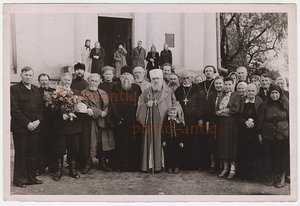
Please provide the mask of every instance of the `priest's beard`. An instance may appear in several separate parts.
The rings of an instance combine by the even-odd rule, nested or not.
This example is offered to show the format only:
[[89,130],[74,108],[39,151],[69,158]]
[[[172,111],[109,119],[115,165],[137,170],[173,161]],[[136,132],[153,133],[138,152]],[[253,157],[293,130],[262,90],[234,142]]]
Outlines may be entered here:
[[183,85],[183,87],[189,87],[193,84],[190,82],[184,82]]
[[89,87],[91,91],[97,91],[98,87],[99,86],[91,86]]
[[138,79],[137,77],[135,81],[139,83],[141,83],[144,79],[144,77],[139,77]]
[[127,78],[122,79],[124,78],[121,79],[122,89],[124,89],[126,91],[130,90],[132,87],[130,80]]
[[162,83],[154,83],[154,85],[152,85],[152,90],[154,91],[158,91],[162,89]]
[[169,82],[169,86],[178,86],[178,83],[176,82]]
[[79,80],[83,79],[83,74],[79,73],[76,75],[76,79]]

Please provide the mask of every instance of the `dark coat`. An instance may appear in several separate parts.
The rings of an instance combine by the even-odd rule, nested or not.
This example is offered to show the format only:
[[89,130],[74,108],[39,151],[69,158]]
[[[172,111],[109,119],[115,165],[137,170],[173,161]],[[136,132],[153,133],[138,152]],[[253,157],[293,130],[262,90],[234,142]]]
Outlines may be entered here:
[[72,88],[70,89],[78,90],[80,92],[87,88],[88,86],[88,84],[86,80],[82,78],[82,79],[79,80],[75,78],[75,80],[74,78],[70,87]]
[[154,66],[150,60],[152,57],[153,59],[152,52],[148,52],[146,59],[148,63],[147,64],[147,68],[146,66],[147,72],[148,72],[153,69],[158,68],[159,68],[159,63],[160,59],[159,54],[158,52],[155,52],[154,59]]
[[[50,106],[46,108],[45,101],[43,101],[43,120],[41,124],[41,129],[40,133],[43,135],[46,135],[51,136],[51,134],[53,134],[54,117],[54,113]],[[40,90],[42,99],[43,99],[44,93],[45,92],[52,92],[56,90],[50,87],[47,89],[45,89],[41,87],[38,89]]]
[[132,51],[132,66],[133,68],[139,66],[143,67],[144,69],[145,67],[145,62],[146,54],[146,50],[143,48],[141,48],[141,52],[139,53],[138,47],[135,47]]
[[270,92],[268,91],[267,91],[266,95],[263,88],[261,86],[258,93],[258,96],[264,101],[270,96]]
[[[31,90],[28,90],[22,82],[18,83],[18,84],[11,86],[11,131],[15,133],[25,133],[29,131],[27,127],[28,124],[38,119],[42,122],[43,111],[42,100],[41,94],[37,86],[31,85]],[[33,131],[38,132],[40,127]]]
[[162,50],[160,54],[160,64],[161,66],[166,63],[168,63],[172,64],[172,54],[171,50],[165,51],[167,50]]
[[259,133],[262,134],[264,140],[271,140],[269,141],[287,139],[289,138],[289,111],[285,109],[280,105],[279,101],[275,102],[271,102],[265,101],[262,106],[261,113],[260,111],[259,118]]
[[[217,95],[217,92],[216,92],[213,80],[209,81],[209,82],[205,80],[199,84],[199,86],[201,97],[201,103],[204,111],[202,116],[202,120],[209,122],[213,121],[214,117],[215,103]],[[208,95],[207,93],[208,90]],[[209,86],[211,85],[211,87]],[[210,90],[209,88],[210,87]]]
[[162,138],[162,142],[167,142],[169,141],[173,138],[175,138],[177,143],[183,143],[184,141],[184,135],[185,137],[183,130],[184,132],[184,124],[178,120],[176,122],[175,120],[175,125],[176,135],[170,135],[172,134],[171,130],[170,121],[172,120],[168,120],[168,116],[167,115],[163,123],[162,128],[162,135],[161,133]]
[[[91,73],[99,73],[97,74],[101,75],[101,70],[104,66],[104,60],[105,54],[105,50],[101,47],[98,53],[96,49],[97,48],[93,48],[90,53],[90,57],[92,58],[92,62]],[[94,58],[94,56],[98,56],[99,57],[98,59]]]

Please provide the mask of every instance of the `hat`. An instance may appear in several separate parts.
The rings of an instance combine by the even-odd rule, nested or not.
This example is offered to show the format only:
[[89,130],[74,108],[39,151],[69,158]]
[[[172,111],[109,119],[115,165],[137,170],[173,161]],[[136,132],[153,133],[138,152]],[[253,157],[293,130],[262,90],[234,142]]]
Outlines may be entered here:
[[151,69],[149,73],[150,77],[151,78],[163,78],[163,73],[161,69],[153,69],[152,71]]
[[114,72],[114,68],[110,66],[104,66],[102,69],[102,73],[105,73],[106,71],[110,71],[109,70]]
[[131,75],[131,68],[129,66],[125,66],[121,68],[121,75],[125,73],[130,73]]
[[279,85],[271,85],[269,89],[269,91],[270,93],[275,90],[279,92],[280,94],[281,95],[282,95],[282,91]]
[[79,70],[80,69],[85,70],[85,65],[82,63],[78,63],[74,65],[74,71]]
[[145,69],[142,67],[138,66],[133,69],[133,73],[140,72],[145,72]]

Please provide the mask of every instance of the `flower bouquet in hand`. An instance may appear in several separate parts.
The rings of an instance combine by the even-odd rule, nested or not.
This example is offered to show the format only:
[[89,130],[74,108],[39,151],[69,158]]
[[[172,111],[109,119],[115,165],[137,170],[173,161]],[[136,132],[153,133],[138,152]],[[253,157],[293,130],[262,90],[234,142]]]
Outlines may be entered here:
[[80,101],[80,100],[79,96],[74,94],[71,90],[72,89],[67,89],[63,87],[58,87],[55,91],[51,92],[45,92],[44,96],[45,104],[47,107],[51,107],[53,111],[58,111],[63,114],[62,115],[63,119],[66,120],[70,119],[70,121],[74,121],[72,120],[77,117],[75,114],[77,106],[77,105]]

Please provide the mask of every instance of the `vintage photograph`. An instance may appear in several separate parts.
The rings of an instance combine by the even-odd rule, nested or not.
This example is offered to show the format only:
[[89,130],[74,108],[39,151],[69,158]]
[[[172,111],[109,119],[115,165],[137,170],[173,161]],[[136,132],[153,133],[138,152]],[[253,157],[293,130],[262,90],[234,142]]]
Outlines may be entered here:
[[213,4],[3,4],[4,30],[4,117],[7,121],[4,125],[4,184],[5,200],[62,201],[123,201],[156,201],[214,201],[297,201],[296,83],[296,39],[296,6],[292,4],[268,5],[249,4],[229,5]]

